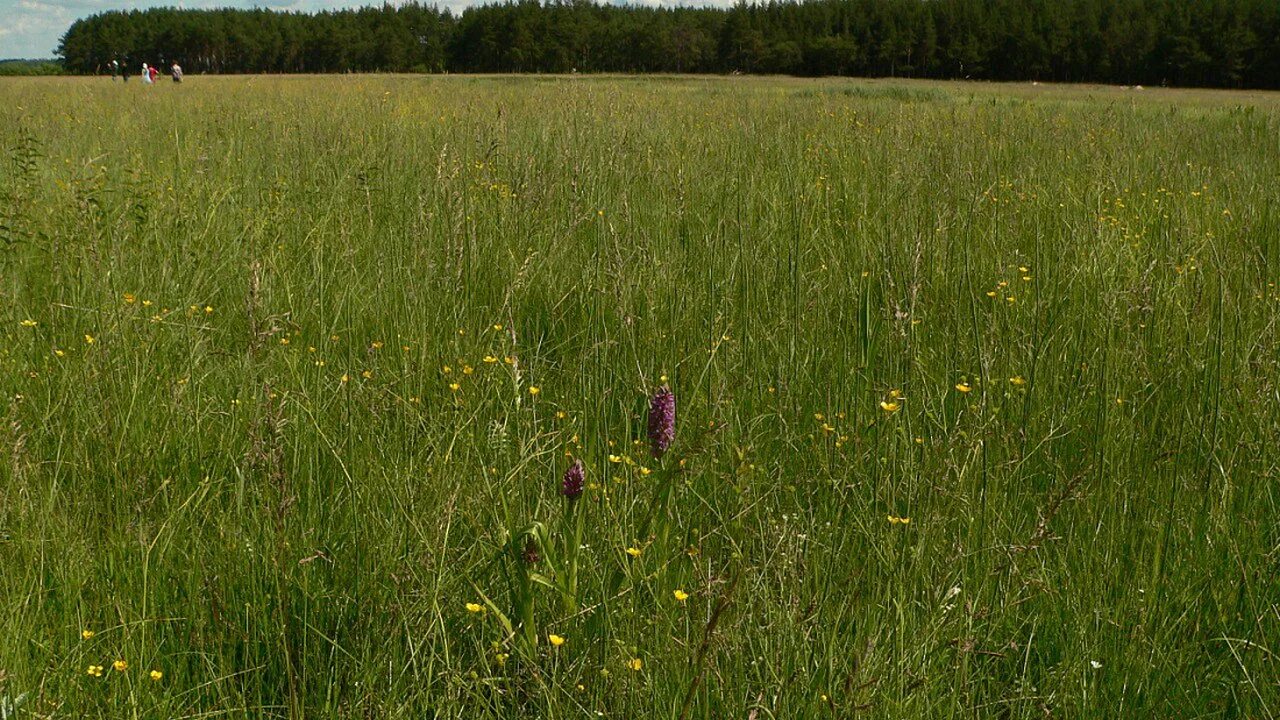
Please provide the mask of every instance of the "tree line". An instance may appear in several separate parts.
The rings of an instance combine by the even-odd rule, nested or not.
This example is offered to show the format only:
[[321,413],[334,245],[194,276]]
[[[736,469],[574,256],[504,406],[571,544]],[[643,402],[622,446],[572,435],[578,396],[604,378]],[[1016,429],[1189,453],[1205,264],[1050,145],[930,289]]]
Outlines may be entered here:
[[70,73],[102,73],[113,58],[125,64],[180,62],[189,73],[480,72],[553,73],[580,72],[750,73],[955,78],[1190,86],[1280,88],[1280,3],[1276,0],[818,0],[740,4],[730,8],[617,6],[586,0],[520,1],[470,7],[458,14],[433,6],[414,4],[307,13],[252,9],[186,10],[169,8],[104,12],[76,21],[62,38],[58,52]]
[[50,60],[12,59],[2,59],[0,63],[0,76],[20,76],[53,75],[62,74],[63,70],[60,63]]

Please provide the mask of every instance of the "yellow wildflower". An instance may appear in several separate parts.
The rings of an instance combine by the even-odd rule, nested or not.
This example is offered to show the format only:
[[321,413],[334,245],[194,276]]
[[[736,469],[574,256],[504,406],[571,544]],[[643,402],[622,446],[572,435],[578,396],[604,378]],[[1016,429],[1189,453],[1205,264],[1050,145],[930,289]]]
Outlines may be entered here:
[[956,390],[962,393],[966,393],[971,392],[972,388],[970,384],[966,382],[960,382],[955,385]]
[[128,662],[122,659],[118,659],[114,661],[112,666],[115,671],[120,672],[125,672],[128,668]]
[[553,633],[548,635],[548,639],[552,646],[559,647],[566,643],[566,638]]
[[882,410],[886,411],[891,413],[896,411],[900,408],[900,404],[898,402],[882,401],[879,404]]
[[687,593],[681,589],[677,589],[673,591],[673,595],[676,601],[680,602],[684,602],[691,596]]
[[88,640],[95,636],[95,632],[89,629],[85,629],[81,631],[81,636],[83,640]]
[[625,552],[632,557],[638,557],[642,554],[642,550],[636,547],[632,546],[627,548]]
[[639,658],[633,658],[627,662],[627,667],[633,671],[640,671],[643,666],[643,661]]
[[465,606],[467,611],[471,613],[480,613],[484,612],[485,608],[481,605],[477,603],[472,602],[468,602]]

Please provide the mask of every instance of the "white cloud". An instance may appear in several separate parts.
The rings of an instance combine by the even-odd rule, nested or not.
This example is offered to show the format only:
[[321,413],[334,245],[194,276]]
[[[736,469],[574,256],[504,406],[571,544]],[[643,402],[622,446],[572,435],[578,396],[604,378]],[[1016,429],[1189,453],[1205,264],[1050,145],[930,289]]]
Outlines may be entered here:
[[0,0],[0,17],[4,18],[0,23],[0,58],[13,57],[51,57],[58,40],[78,14],[72,10],[52,3],[29,0]]

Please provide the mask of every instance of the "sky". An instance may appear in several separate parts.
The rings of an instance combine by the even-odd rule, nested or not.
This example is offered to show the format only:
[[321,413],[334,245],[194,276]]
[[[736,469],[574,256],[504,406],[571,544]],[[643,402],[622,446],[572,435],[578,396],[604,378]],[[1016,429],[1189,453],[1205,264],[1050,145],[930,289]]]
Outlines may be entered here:
[[[76,19],[105,11],[162,6],[173,6],[190,8],[234,7],[245,8],[257,7],[308,12],[363,4],[356,0],[173,0],[164,1],[137,0],[0,0],[0,58],[49,58],[54,56],[59,39]],[[629,0],[630,4],[664,5],[687,4],[728,5],[732,0],[705,0],[695,3],[677,0]],[[457,11],[483,0],[435,0],[434,4]],[[366,4],[382,5],[380,1]]]

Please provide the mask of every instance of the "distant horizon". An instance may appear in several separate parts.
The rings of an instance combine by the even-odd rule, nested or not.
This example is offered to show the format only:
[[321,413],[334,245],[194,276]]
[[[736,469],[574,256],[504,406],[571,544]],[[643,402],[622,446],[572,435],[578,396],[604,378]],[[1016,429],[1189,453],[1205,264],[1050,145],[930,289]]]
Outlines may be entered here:
[[[202,9],[263,9],[281,12],[315,13],[332,10],[366,7],[379,7],[385,4],[404,5],[408,2],[357,2],[326,0],[189,0],[185,2],[165,2],[150,0],[124,0],[118,3],[99,0],[0,0],[0,12],[9,20],[0,29],[0,52],[19,60],[57,58],[56,48],[62,36],[75,21],[103,12],[138,10],[157,8]],[[705,0],[701,2],[658,0],[634,0],[626,3],[610,2],[610,4],[629,4],[645,6],[700,6],[723,7],[733,4],[732,0]],[[469,7],[503,0],[439,0],[418,4],[431,5],[457,13]]]

